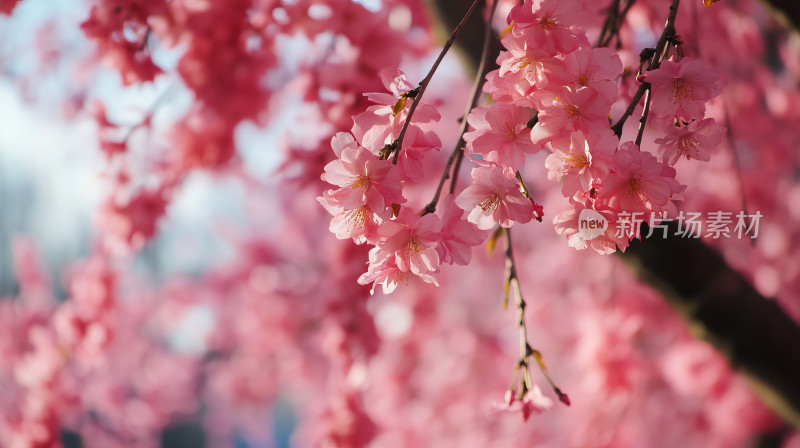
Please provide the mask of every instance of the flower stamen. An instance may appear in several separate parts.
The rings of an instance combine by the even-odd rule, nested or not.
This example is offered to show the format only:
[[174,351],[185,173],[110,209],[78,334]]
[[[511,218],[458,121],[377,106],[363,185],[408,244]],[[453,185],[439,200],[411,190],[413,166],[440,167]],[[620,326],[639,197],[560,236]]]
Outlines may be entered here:
[[492,211],[498,206],[499,202],[499,197],[496,193],[489,196],[481,202],[480,201],[479,205],[483,211]]
[[682,78],[676,78],[673,85],[672,95],[672,99],[674,103],[678,103],[687,100],[692,100],[694,97],[691,85],[687,81]]

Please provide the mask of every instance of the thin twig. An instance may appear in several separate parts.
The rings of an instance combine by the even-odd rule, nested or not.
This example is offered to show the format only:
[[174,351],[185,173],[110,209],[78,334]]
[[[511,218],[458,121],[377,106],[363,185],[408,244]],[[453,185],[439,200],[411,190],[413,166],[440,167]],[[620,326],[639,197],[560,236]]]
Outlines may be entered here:
[[451,182],[449,188],[449,194],[454,194],[460,170],[464,157],[464,151],[462,150],[458,152],[453,170],[453,174]]
[[641,116],[639,122],[639,126],[637,136],[635,141],[635,145],[640,148],[644,130],[647,120],[649,112],[651,100],[651,93],[650,82],[642,84],[647,86],[645,96],[644,108]]
[[615,0],[614,4],[612,4],[606,19],[595,47],[603,47],[608,46],[614,36],[617,36],[617,42],[619,47],[619,32],[622,24],[627,14],[635,2],[635,0],[629,0],[625,5],[621,11],[619,11],[619,0]]
[[[673,38],[675,34],[675,29],[674,25],[680,0],[672,0],[669,13],[668,18],[663,31],[655,48],[656,50],[656,55],[661,55],[664,51],[669,40]],[[658,69],[662,60],[660,58],[655,60],[647,70],[653,70]]]
[[617,137],[621,137],[622,128],[625,122],[629,116],[633,113],[641,98],[644,94],[646,89],[640,87],[635,94],[632,99],[627,108],[616,124],[612,125],[612,129],[617,136]]
[[[506,259],[506,282],[505,286],[506,296],[506,300],[511,289],[514,289],[515,300],[517,312],[517,322],[520,350],[520,358],[518,362],[519,367],[523,369],[527,373],[528,367],[528,359],[531,355],[532,351],[527,339],[527,331],[524,312],[525,314],[526,303],[521,291],[517,274],[515,262],[513,256],[512,242],[510,229],[506,228],[505,231],[507,244],[505,253]],[[523,376],[523,382],[522,395],[533,387],[529,374],[524,373]]]
[[622,47],[622,44],[620,34],[620,30],[623,22],[627,14],[635,2],[637,0],[629,0],[619,15],[617,19],[617,23],[615,27],[615,32],[614,34],[617,38],[617,42],[616,46],[618,50]]
[[527,337],[527,327],[525,321],[525,311],[527,304],[522,294],[513,253],[510,229],[505,228],[506,240],[506,270],[505,299],[507,303],[509,294],[513,286],[517,313],[517,324],[520,347],[520,357],[518,361],[514,376],[516,378],[517,370],[522,370],[523,377],[522,386],[518,398],[524,397],[525,393],[533,388],[533,384],[529,369],[529,358],[534,357],[541,372],[552,388],[561,402],[568,406],[570,405],[570,398],[558,388],[552,379],[544,363],[541,353],[531,347]]
[[[674,24],[680,0],[672,0],[670,7],[670,11],[664,28],[657,44],[649,66],[647,70],[654,70],[659,68],[664,54],[666,45],[675,34],[675,29]],[[649,83],[642,83],[639,87],[630,104],[617,123],[612,126],[612,129],[619,138],[626,120],[630,117],[642,96],[643,96],[648,89]]]
[[433,198],[422,211],[422,215],[435,212],[445,181],[451,177],[450,170],[455,160],[456,163],[455,169],[452,177],[449,193],[454,193],[454,189],[463,156],[464,135],[468,126],[467,118],[470,112],[476,107],[482,92],[482,87],[485,80],[485,69],[488,56],[489,45],[493,31],[492,24],[493,19],[499,0],[494,0],[492,6],[489,16],[487,20],[481,56],[473,86],[470,102],[468,104],[461,122],[458,140],[449,157],[444,169]]
[[404,137],[412,117],[424,94],[424,93],[440,63],[454,42],[456,38],[467,21],[482,0],[474,0],[466,14],[454,30],[444,45],[437,58],[427,75],[419,85],[419,92],[415,95],[414,100],[398,137],[393,143],[395,150],[394,157],[392,163],[396,165],[398,163],[399,155],[402,149],[402,145]]
[[596,44],[594,45],[597,47],[604,47],[609,43],[614,34],[613,28],[617,22],[617,17],[619,13],[619,8],[620,0],[613,0],[609,8],[601,31]]

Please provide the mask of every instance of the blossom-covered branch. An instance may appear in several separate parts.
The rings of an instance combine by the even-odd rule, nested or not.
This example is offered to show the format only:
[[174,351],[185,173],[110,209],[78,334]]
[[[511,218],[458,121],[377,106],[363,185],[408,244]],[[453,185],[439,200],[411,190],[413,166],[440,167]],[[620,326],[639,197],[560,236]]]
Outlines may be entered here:
[[[425,214],[435,212],[445,181],[449,178],[451,178],[449,194],[453,194],[457,181],[459,169],[464,155],[463,149],[464,139],[463,137],[468,127],[467,115],[475,108],[482,94],[481,88],[483,85],[490,45],[493,32],[491,25],[493,19],[499,2],[494,0],[489,14],[486,20],[486,24],[480,59],[476,73],[470,98],[465,112],[462,118],[458,134],[457,142],[450,155],[443,170],[443,173],[438,184],[432,200],[428,203],[423,211]],[[455,161],[455,168],[452,167]]]
[[453,31],[443,47],[425,78],[420,82],[418,90],[414,90],[413,96],[414,100],[401,130],[397,138],[392,144],[394,151],[393,164],[397,164],[406,132],[419,102],[424,94],[433,76],[444,57],[455,41],[465,24],[482,0],[473,0],[473,2],[461,21]]

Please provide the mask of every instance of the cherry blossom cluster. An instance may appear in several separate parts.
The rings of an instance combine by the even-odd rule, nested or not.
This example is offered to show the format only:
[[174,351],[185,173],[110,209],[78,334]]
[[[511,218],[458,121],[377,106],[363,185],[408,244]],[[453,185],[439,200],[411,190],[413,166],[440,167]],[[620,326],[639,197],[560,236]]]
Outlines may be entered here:
[[[652,125],[663,128],[666,137],[658,139],[658,158],[640,148],[641,132],[636,141],[621,142],[609,126],[610,111],[618,96],[617,80],[622,72],[621,59],[609,48],[591,48],[583,30],[579,3],[571,1],[536,0],[518,5],[510,13],[502,41],[505,49],[498,58],[499,69],[488,74],[485,89],[496,102],[473,110],[468,119],[474,130],[465,135],[466,149],[478,165],[472,172],[473,184],[461,193],[456,203],[470,211],[470,219],[482,228],[490,228],[497,224],[509,228],[513,222],[527,222],[542,213],[525,201],[523,195],[528,196],[519,173],[526,155],[547,149],[550,153],[545,163],[549,179],[562,182],[561,192],[573,205],[572,209],[558,214],[554,220],[556,231],[567,236],[571,247],[581,249],[591,247],[602,255],[625,249],[634,233],[620,235],[614,216],[620,212],[662,212],[675,210],[673,201],[678,200],[685,187],[675,179],[676,171],[671,166],[681,157],[708,161],[708,150],[720,143],[721,131],[711,118],[704,119],[705,103],[719,93],[716,74],[704,68],[701,61],[688,58],[660,61],[660,54],[640,79],[650,90],[646,102],[652,101]],[[578,218],[585,208],[604,216],[608,223],[601,238],[584,239],[578,231]],[[648,102],[642,121],[647,120]]]
[[[591,49],[581,28],[588,1],[527,3],[513,12],[500,69],[488,77],[494,104],[478,107],[468,120],[474,127],[465,137],[479,182],[420,211],[414,195],[430,186],[422,176],[439,148],[432,117],[420,103],[398,154],[393,146],[409,117],[416,89],[403,80],[392,89],[397,61],[412,62],[435,50],[422,1],[385,0],[377,12],[351,0],[243,1],[96,0],[83,29],[103,62],[118,70],[125,83],[141,85],[154,77],[178,75],[195,96],[185,117],[169,129],[170,145],[144,145],[157,160],[144,159],[128,130],[97,108],[98,144],[111,161],[114,198],[103,203],[98,235],[135,249],[153,238],[186,174],[200,167],[238,176],[251,202],[279,223],[265,230],[255,212],[233,246],[237,256],[218,260],[200,275],[168,275],[163,286],[147,286],[136,264],[97,253],[66,275],[66,300],[56,300],[28,248],[14,246],[19,294],[0,301],[0,446],[76,446],[107,448],[161,446],[161,430],[185,418],[202,418],[208,446],[275,445],[267,414],[290,405],[298,421],[291,442],[299,446],[528,446],[595,446],[600,442],[619,447],[738,446],[781,425],[706,342],[696,341],[653,289],[639,284],[611,258],[570,253],[551,233],[514,229],[519,275],[537,294],[523,320],[537,329],[535,343],[548,357],[561,352],[554,374],[575,399],[567,423],[562,412],[542,412],[554,403],[535,384],[522,388],[516,376],[496,419],[486,418],[486,400],[508,385],[508,343],[499,331],[510,317],[492,300],[501,282],[440,267],[470,262],[470,247],[486,237],[480,228],[507,227],[541,217],[522,180],[544,193],[532,162],[549,152],[546,166],[577,210],[558,215],[556,228],[574,229],[582,211],[606,215],[621,248],[629,241],[622,217],[644,214],[608,190],[643,186],[623,179],[627,171],[648,173],[643,189],[668,196],[667,206],[652,203],[646,216],[671,206],[674,164],[688,184],[707,187],[703,194],[686,195],[684,210],[710,211],[739,200],[729,165],[676,163],[679,159],[704,160],[723,133],[695,99],[715,95],[715,84],[656,79],[674,63],[679,77],[692,78],[701,64],[680,54],[646,60],[632,92],[649,85],[632,103],[629,125],[645,115],[650,133],[636,140],[607,129],[629,86],[612,51]],[[794,317],[800,316],[800,277],[792,266],[798,218],[796,175],[796,138],[783,131],[797,121],[798,40],[778,45],[785,71],[777,74],[753,60],[766,45],[756,31],[766,15],[754,1],[721,2],[697,15],[697,27],[681,26],[682,37],[709,66],[726,67],[733,94],[726,100],[726,122],[749,159],[740,176],[750,204],[770,215],[755,246],[718,241],[731,265],[751,275],[760,293],[775,297]],[[276,101],[286,92],[301,92],[316,129],[291,137],[282,166],[265,187],[237,169],[233,130],[242,122],[285,112],[286,101]],[[657,34],[667,6],[662,0],[638,0],[617,29],[624,52],[631,51],[645,22]],[[289,86],[273,75],[282,41],[316,39]],[[368,298],[365,288],[353,289],[371,249],[375,260],[362,280],[392,288],[404,279],[428,276],[446,289],[420,283],[388,297]],[[177,352],[171,336],[186,331],[183,319],[211,308],[215,321],[209,335],[188,331],[198,344],[190,356]],[[331,146],[338,157],[323,176],[334,185],[320,200],[334,214],[335,228],[363,244],[343,244],[330,237],[327,211],[309,206],[322,189],[319,175],[331,159]],[[579,59],[606,54],[602,75],[557,78]],[[510,58],[534,52],[525,33],[546,35],[545,63]],[[150,50],[180,49],[176,69],[150,63]],[[614,243],[591,244],[566,231],[572,246],[614,251]],[[470,263],[487,274],[498,267],[497,258],[475,257]],[[432,91],[425,100],[438,104],[461,93]],[[391,67],[387,93],[361,94],[380,90],[380,70]],[[573,111],[595,118],[571,125]],[[0,15],[19,2],[0,0]],[[154,133],[147,118],[134,128]],[[347,132],[317,140],[330,129]],[[671,437],[652,437],[667,426]],[[784,446],[799,447],[799,434]],[[580,105],[574,97],[596,95]],[[526,345],[520,360],[532,361]],[[532,65],[537,75],[522,82]]]
[[[195,406],[194,365],[164,347],[164,334],[170,331],[168,325],[159,328],[156,317],[164,308],[147,300],[120,301],[117,294],[119,275],[103,254],[97,254],[73,267],[67,278],[68,299],[59,303],[53,296],[49,280],[39,265],[33,242],[19,237],[13,244],[14,266],[20,281],[20,295],[14,300],[0,300],[0,320],[3,330],[0,349],[0,444],[11,447],[60,447],[61,432],[67,429],[81,431],[90,442],[87,446],[121,447],[126,446],[155,446],[160,430],[176,415],[184,415]],[[149,334],[142,333],[143,316],[149,320]],[[130,425],[131,412],[145,417]]]
[[[65,373],[72,361],[80,364],[84,369],[91,370],[112,340],[113,329],[115,275],[100,258],[90,260],[76,267],[69,283],[70,300],[55,308],[46,286],[48,282],[37,265],[33,244],[27,240],[20,239],[15,242],[15,267],[21,274],[23,302],[17,305],[4,301],[2,311],[6,316],[20,318],[4,337],[8,339],[0,353],[6,358],[0,366],[0,377],[5,381],[11,380],[13,387],[9,392],[19,394],[20,411],[0,418],[0,439],[4,434],[13,441],[12,446],[56,446],[59,435],[60,412],[68,402],[78,400],[64,381]],[[13,372],[3,371],[13,366]]]
[[[472,130],[464,134],[464,153],[476,164],[471,173],[471,183],[453,201],[479,231],[542,219],[543,211],[526,188],[522,173],[527,155],[546,150],[550,153],[545,162],[549,179],[562,182],[561,192],[573,206],[553,219],[557,233],[567,235],[570,246],[579,249],[591,247],[602,255],[625,249],[635,234],[621,231],[614,217],[621,212],[672,213],[684,189],[671,166],[680,158],[708,160],[708,150],[720,142],[721,131],[712,118],[704,118],[705,102],[718,95],[717,76],[696,59],[684,58],[680,47],[676,59],[664,60],[672,46],[682,44],[672,33],[657,52],[643,52],[639,89],[629,109],[612,128],[609,122],[612,105],[618,100],[622,61],[610,48],[591,48],[583,27],[586,23],[577,1],[534,0],[519,4],[511,10],[502,38],[503,50],[496,61],[500,67],[487,75],[484,89],[494,102],[473,108],[467,119]],[[416,214],[406,206],[403,186],[420,180],[422,156],[440,143],[431,129],[439,114],[430,106],[421,106],[413,124],[408,123],[408,105],[418,93],[400,74],[383,80],[390,93],[365,95],[374,105],[354,117],[353,134],[339,133],[331,142],[338,159],[327,165],[322,179],[340,188],[326,192],[319,200],[333,216],[330,229],[338,237],[373,244],[368,271],[359,282],[382,284],[386,293],[408,278],[409,273],[433,284],[441,262],[467,263],[469,246],[480,243],[482,235],[461,224],[462,234],[457,236],[443,222],[462,223],[459,210],[451,218],[451,198],[446,198],[442,216],[430,214],[436,207]],[[620,142],[624,122],[646,91],[645,104],[637,140]],[[579,231],[579,218],[585,209],[601,215],[607,224],[600,235],[586,240]],[[657,139],[658,157],[640,148],[643,129],[650,111],[651,125],[664,129],[664,137]],[[406,128],[407,140],[403,148],[396,147]],[[459,240],[459,254],[454,257],[451,243]],[[394,167],[388,157],[400,151]]]
[[[420,103],[416,109],[413,123],[407,123],[410,105],[417,93],[402,72],[383,72],[384,84],[391,93],[371,93],[365,95],[375,104],[353,118],[354,124],[351,133],[341,132],[332,137],[331,147],[338,158],[326,165],[322,179],[339,188],[326,191],[318,200],[333,216],[329,229],[340,239],[352,238],[357,244],[368,243],[374,246],[370,251],[368,271],[359,278],[360,284],[382,285],[384,293],[389,293],[413,275],[428,283],[438,284],[435,277],[441,264],[468,264],[471,257],[471,248],[484,240],[486,236],[463,219],[463,211],[453,205],[452,198],[435,214],[418,214],[408,206],[403,193],[404,187],[421,179],[423,157],[432,150],[440,150],[441,142],[432,129],[441,116],[432,105]],[[395,165],[389,158],[390,154],[401,149],[395,147],[405,124],[406,128],[402,149]]]

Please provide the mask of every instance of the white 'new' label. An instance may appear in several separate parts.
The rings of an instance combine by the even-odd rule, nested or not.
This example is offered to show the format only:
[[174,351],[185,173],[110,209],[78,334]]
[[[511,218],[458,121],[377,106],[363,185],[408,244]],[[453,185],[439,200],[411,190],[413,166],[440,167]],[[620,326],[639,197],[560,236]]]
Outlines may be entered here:
[[578,228],[579,234],[584,240],[589,241],[599,236],[603,235],[608,226],[608,222],[601,214],[594,210],[590,209],[585,209],[580,212],[578,222]]

